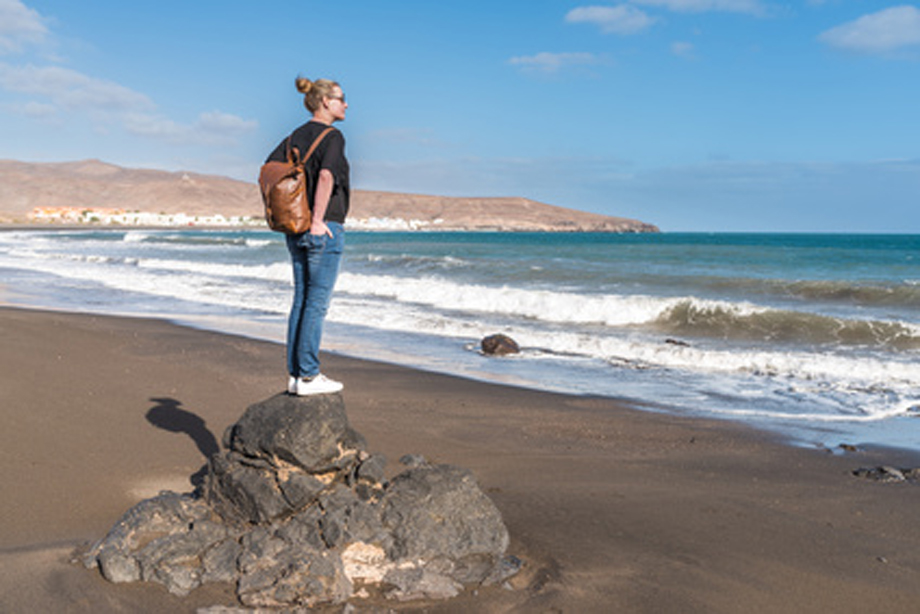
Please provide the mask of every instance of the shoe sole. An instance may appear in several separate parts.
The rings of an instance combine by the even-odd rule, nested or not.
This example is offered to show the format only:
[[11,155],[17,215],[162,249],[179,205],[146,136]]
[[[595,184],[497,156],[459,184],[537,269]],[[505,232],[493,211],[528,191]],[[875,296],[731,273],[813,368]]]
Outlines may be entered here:
[[326,394],[331,394],[339,392],[343,390],[343,388],[336,388],[332,389],[325,389],[313,391],[297,391],[288,394],[299,397],[312,396]]

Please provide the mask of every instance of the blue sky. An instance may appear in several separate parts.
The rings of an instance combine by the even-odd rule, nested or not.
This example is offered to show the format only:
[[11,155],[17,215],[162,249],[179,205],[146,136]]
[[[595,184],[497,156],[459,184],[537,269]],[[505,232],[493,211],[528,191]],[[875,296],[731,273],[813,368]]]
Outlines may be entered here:
[[633,0],[614,2],[539,0],[440,2],[424,0],[253,1],[0,0],[0,158],[34,161],[60,161],[96,158],[123,166],[218,173],[253,182],[266,152],[307,116],[292,82],[297,75],[334,78],[342,84],[350,105],[344,129],[356,188],[463,196],[522,196],[560,206],[642,219],[669,231],[920,232],[920,5],[880,0]]

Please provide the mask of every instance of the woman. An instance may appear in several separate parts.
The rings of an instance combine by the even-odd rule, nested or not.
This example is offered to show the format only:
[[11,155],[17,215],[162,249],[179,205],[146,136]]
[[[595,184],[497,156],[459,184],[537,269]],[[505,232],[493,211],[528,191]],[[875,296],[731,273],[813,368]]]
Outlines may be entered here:
[[[334,128],[317,146],[306,166],[315,190],[311,228],[306,233],[285,236],[293,264],[294,294],[288,325],[287,343],[288,393],[300,396],[338,392],[344,386],[320,373],[319,350],[323,325],[338,273],[344,245],[343,225],[349,208],[349,167],[345,154],[345,141],[341,132]],[[334,122],[343,120],[348,106],[339,83],[324,79],[313,81],[300,77],[296,80],[296,88],[304,97],[304,104],[313,118],[293,132],[291,145],[303,153],[308,151],[314,140]],[[286,160],[286,147],[284,141],[269,155],[269,160]]]

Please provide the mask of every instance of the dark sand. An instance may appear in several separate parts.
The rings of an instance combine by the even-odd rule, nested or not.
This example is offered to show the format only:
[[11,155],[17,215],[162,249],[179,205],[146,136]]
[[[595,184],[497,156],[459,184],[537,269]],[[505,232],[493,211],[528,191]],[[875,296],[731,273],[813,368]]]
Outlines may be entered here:
[[[910,466],[917,460],[894,452],[857,452],[838,455],[790,447],[738,425],[635,411],[615,400],[548,394],[482,383],[336,356],[326,356],[323,370],[346,384],[344,396],[350,421],[374,450],[388,456],[391,473],[399,472],[398,458],[407,452],[470,468],[499,507],[513,537],[510,551],[525,560],[524,570],[505,587],[491,587],[444,603],[356,604],[358,611],[498,612],[820,612],[920,612],[920,484],[882,484],[851,476],[853,468],[886,464]],[[252,403],[277,393],[285,384],[281,345],[188,329],[157,321],[0,308],[0,403],[4,421],[0,434],[0,612],[194,612],[198,607],[235,604],[231,586],[206,586],[179,600],[155,584],[114,585],[69,560],[78,546],[101,537],[130,506],[162,489],[185,491],[226,428]]]

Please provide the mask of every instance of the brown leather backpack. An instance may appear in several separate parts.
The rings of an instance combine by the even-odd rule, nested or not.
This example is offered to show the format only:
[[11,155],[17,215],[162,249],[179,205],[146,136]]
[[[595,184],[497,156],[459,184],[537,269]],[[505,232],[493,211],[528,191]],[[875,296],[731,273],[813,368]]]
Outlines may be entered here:
[[291,135],[286,141],[286,162],[270,161],[263,164],[260,171],[259,182],[265,210],[265,217],[269,227],[273,230],[290,234],[298,234],[309,231],[312,221],[312,208],[310,202],[313,197],[312,188],[305,165],[323,138],[334,129],[330,126],[317,137],[304,157],[300,160],[298,148],[291,146]]

